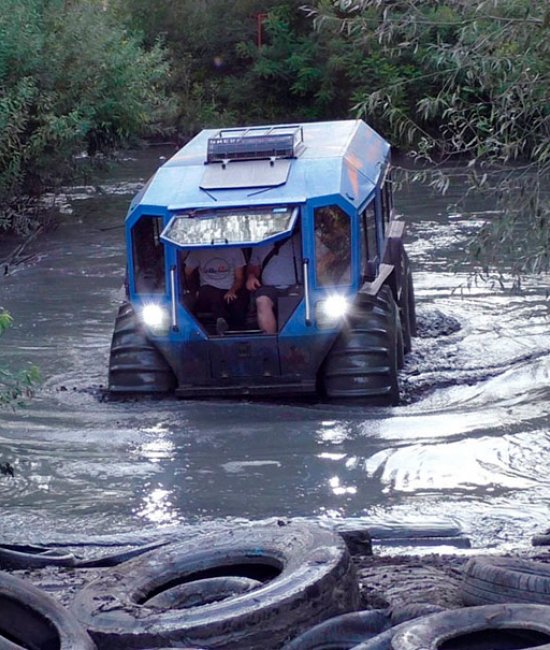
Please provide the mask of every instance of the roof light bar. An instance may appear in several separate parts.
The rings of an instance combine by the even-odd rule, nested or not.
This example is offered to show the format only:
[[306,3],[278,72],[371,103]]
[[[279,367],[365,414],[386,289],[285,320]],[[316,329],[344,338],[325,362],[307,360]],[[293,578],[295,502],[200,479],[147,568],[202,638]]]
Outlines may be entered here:
[[272,127],[268,129],[261,127],[246,129],[228,129],[219,132],[218,136],[208,139],[207,154],[207,163],[243,160],[249,160],[283,158],[291,158],[297,155],[299,146],[303,144],[303,136],[302,127],[286,127]]

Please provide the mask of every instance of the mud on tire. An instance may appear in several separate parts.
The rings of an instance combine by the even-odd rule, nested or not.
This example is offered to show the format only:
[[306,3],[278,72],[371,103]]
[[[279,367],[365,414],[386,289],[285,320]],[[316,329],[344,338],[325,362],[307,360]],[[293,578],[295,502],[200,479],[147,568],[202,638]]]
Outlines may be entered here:
[[[465,648],[473,646],[480,647],[476,640],[490,641],[490,645],[482,645],[488,648],[526,648],[535,647],[539,650],[550,650],[550,607],[539,605],[500,604],[451,610],[418,619],[410,623],[403,624],[391,640],[391,650],[417,650],[421,648],[438,648],[450,641],[457,641],[461,645],[455,646]],[[521,645],[510,645],[510,641],[521,642]],[[358,647],[362,650],[369,650],[368,646],[364,648]]]
[[96,647],[90,637],[71,612],[65,609],[51,597],[28,582],[8,573],[0,572],[0,647],[4,650],[15,650],[25,648],[31,650],[39,649],[64,650],[95,650]]
[[317,625],[304,633],[290,643],[284,646],[283,650],[342,650],[346,648],[352,648],[371,639],[378,637],[391,627],[422,616],[442,611],[444,608],[438,606],[420,603],[411,603],[402,607],[359,611],[346,614],[332,618]]
[[399,309],[401,317],[401,321],[403,326],[404,350],[406,355],[412,350],[412,338],[417,335],[416,310],[416,304],[414,291],[413,276],[408,261],[406,257],[405,272],[405,276],[399,299]]
[[342,332],[329,353],[321,371],[323,389],[328,399],[366,404],[396,405],[399,400],[399,391],[397,373],[403,352],[403,340],[399,333],[399,314],[389,287],[383,287],[376,297],[363,296],[360,302],[356,304],[356,309],[347,329]]
[[461,591],[463,602],[468,605],[480,605],[496,603],[536,603],[550,606],[550,564],[533,560],[508,558],[471,558],[464,567]]
[[172,391],[176,383],[173,371],[154,345],[149,341],[140,325],[134,311],[129,303],[125,303],[120,306],[115,323],[111,346],[109,368],[109,391],[115,392],[164,393]]
[[[75,596],[73,611],[103,650],[144,647],[161,647],[174,643],[205,648],[232,649],[275,648],[321,620],[357,609],[359,594],[355,573],[345,543],[339,535],[316,525],[292,523],[284,525],[271,524],[200,536],[187,542],[159,549],[115,568],[110,575],[85,587]],[[162,592],[186,583],[223,576],[238,576],[262,581],[258,589],[213,602],[188,608],[164,609],[149,604]]]

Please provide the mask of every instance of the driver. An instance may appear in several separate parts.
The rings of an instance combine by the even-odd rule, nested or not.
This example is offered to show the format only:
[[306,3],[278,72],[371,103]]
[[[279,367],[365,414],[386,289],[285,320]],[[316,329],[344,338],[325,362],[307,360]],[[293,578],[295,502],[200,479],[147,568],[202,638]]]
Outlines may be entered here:
[[246,263],[242,250],[238,248],[215,248],[192,249],[186,259],[185,264],[186,278],[190,278],[194,270],[198,268],[200,285],[198,290],[195,311],[210,311],[216,322],[216,330],[219,335],[223,335],[229,328],[238,329],[243,327],[248,303],[248,295],[244,288],[244,272]]
[[258,326],[265,334],[275,334],[277,330],[276,309],[278,297],[288,294],[293,287],[301,282],[301,268],[302,264],[300,234],[296,232],[284,241],[259,247],[253,249],[248,267],[246,287],[249,291],[253,292],[256,303]]

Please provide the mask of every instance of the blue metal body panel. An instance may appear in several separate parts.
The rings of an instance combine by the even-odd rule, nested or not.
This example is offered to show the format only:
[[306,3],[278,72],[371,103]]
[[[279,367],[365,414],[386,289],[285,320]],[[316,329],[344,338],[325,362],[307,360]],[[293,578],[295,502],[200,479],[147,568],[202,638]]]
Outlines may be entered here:
[[374,188],[389,159],[389,144],[361,120],[303,124],[304,150],[292,163],[288,180],[285,184],[260,191],[256,188],[243,188],[223,190],[202,190],[200,186],[204,171],[208,139],[216,135],[219,130],[205,130],[201,132],[171,158],[156,172],[138,201],[133,204],[130,214],[138,207],[143,214],[145,207],[160,207],[175,210],[179,208],[227,206],[234,205],[263,205],[275,203],[299,203],[314,198],[338,194],[345,197],[356,207],[363,203]]

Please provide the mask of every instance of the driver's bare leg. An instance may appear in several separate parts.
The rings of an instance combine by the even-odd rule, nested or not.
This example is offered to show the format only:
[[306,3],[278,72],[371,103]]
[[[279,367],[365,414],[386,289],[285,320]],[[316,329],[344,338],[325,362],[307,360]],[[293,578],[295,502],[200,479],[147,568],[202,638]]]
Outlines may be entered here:
[[267,334],[275,334],[277,330],[277,325],[274,310],[274,305],[272,300],[267,296],[257,296],[256,302],[258,325],[263,332]]

